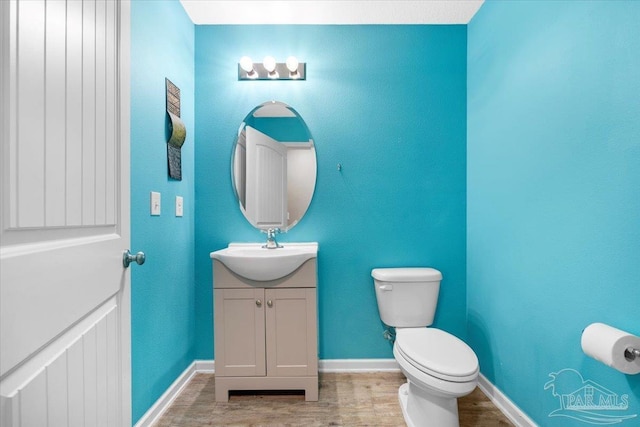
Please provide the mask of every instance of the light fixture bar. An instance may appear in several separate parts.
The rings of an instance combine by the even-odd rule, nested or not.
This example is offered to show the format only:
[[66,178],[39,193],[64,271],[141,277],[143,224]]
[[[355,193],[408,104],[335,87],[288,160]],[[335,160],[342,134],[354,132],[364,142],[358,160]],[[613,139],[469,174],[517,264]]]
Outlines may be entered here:
[[286,63],[276,63],[275,73],[276,71],[278,77],[274,78],[269,76],[269,73],[262,63],[253,63],[253,73],[258,74],[256,76],[243,69],[240,63],[238,63],[238,80],[306,80],[306,63],[300,62],[298,64],[297,73],[294,73],[289,70]]

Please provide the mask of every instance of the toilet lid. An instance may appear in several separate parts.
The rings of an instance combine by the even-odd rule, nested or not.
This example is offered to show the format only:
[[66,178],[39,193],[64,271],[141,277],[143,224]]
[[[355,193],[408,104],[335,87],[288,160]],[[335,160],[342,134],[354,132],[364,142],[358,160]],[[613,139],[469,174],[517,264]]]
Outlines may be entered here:
[[478,360],[473,350],[465,343],[451,334],[435,328],[411,328],[407,329],[397,329],[396,342],[398,349],[407,360],[418,369],[432,376],[449,381],[463,382],[475,379],[478,373]]

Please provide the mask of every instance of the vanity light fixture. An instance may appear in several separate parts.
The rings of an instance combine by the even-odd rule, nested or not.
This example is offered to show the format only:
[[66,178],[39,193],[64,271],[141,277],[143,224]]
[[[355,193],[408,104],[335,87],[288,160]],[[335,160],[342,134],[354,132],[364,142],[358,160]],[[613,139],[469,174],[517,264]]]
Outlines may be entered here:
[[238,80],[306,80],[306,63],[299,62],[297,58],[290,55],[284,63],[278,63],[274,57],[270,56],[266,56],[262,63],[254,63],[249,56],[243,56],[238,64]]

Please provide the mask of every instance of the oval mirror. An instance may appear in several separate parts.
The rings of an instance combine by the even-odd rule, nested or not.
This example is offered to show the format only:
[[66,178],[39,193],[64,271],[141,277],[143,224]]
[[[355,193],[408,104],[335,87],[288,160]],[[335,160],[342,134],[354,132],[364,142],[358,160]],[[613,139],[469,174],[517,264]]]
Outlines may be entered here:
[[232,157],[232,177],[234,190],[241,210],[247,220],[255,227],[262,230],[277,228],[284,232],[289,230],[301,220],[309,206],[314,193],[317,168],[315,148],[309,131],[303,119],[293,108],[282,102],[270,101],[257,106],[247,115],[241,124],[234,145]]

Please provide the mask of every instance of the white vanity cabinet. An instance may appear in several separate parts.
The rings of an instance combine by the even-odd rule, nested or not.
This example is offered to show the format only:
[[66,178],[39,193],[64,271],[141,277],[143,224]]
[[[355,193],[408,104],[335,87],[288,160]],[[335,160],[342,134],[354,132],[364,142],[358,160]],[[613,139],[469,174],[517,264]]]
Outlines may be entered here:
[[214,301],[215,368],[215,401],[227,402],[230,390],[304,390],[306,401],[318,401],[317,314],[317,259],[313,258],[306,261],[292,273],[282,278],[269,281],[254,281],[235,274],[218,260],[213,259]]

